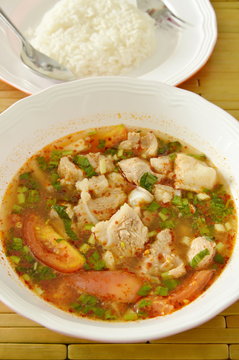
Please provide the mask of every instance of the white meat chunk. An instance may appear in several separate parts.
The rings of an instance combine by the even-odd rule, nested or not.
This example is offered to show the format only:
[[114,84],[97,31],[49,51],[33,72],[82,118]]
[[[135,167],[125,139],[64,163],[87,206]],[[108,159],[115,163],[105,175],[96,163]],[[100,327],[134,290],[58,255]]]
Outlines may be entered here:
[[158,142],[156,136],[152,133],[150,132],[146,135],[141,137],[141,146],[143,150],[143,155],[148,158],[149,157],[156,156],[158,149]]
[[76,189],[79,191],[90,191],[97,197],[101,196],[108,190],[109,184],[107,178],[103,175],[99,175],[101,176],[94,176],[89,179],[85,179],[76,183]]
[[155,184],[157,185],[154,185],[153,191],[156,201],[166,203],[170,202],[173,198],[174,194],[174,188],[173,188],[169,186],[159,184]]
[[107,156],[103,155],[99,152],[97,153],[90,153],[86,155],[87,158],[92,166],[96,172],[97,173],[104,174],[113,171],[115,167],[112,159],[111,155]]
[[198,193],[202,192],[204,188],[212,189],[216,183],[217,177],[215,169],[209,166],[203,162],[185,154],[181,153],[177,155],[175,162],[175,173],[176,177],[175,186],[177,189],[181,189],[198,192]]
[[128,197],[128,201],[129,203],[132,207],[137,206],[139,206],[145,204],[150,203],[153,201],[154,197],[150,192],[143,188],[139,186],[137,187],[129,193]]
[[150,159],[150,164],[153,169],[154,170],[158,173],[163,174],[167,174],[173,170],[173,164],[169,156],[161,156],[159,157]]
[[190,265],[194,257],[202,251],[208,248],[209,254],[203,257],[201,261],[197,264],[196,269],[202,269],[207,267],[212,262],[216,252],[216,245],[214,241],[209,240],[205,237],[197,237],[191,242],[190,247],[188,251],[187,256]]
[[118,263],[122,261],[124,258],[133,256],[138,252],[143,250],[144,246],[148,239],[148,230],[146,226],[144,226],[141,220],[137,214],[128,204],[124,204],[111,218],[109,221],[99,222],[92,230],[95,235],[97,240],[101,243],[104,248],[111,251],[115,258]]
[[58,173],[61,179],[61,184],[64,185],[73,185],[77,182],[76,181],[83,179],[83,171],[76,166],[75,164],[70,161],[68,157],[62,157],[60,160],[58,167]]
[[115,268],[115,260],[113,254],[109,251],[108,250],[103,254],[102,258],[105,263],[106,267],[111,270],[114,270]]
[[176,252],[173,248],[173,243],[172,234],[169,229],[165,229],[158,234],[156,239],[151,245],[149,249],[145,251],[143,260],[140,266],[140,273],[151,276],[160,276],[160,272],[168,272],[169,276],[177,278],[183,276],[186,272],[185,266],[183,262]]
[[137,149],[139,146],[140,138],[140,134],[136,132],[130,132],[129,131],[127,140],[123,141],[119,144],[119,147],[120,149],[129,150]]
[[127,183],[123,176],[121,174],[114,172],[107,174],[107,178],[109,185],[109,187],[113,188],[114,187],[118,187],[124,189],[127,187]]
[[126,160],[121,160],[118,164],[124,175],[127,179],[128,181],[137,185],[139,185],[141,177],[143,176],[143,174],[147,172],[157,176],[158,180],[160,181],[162,177],[158,174],[154,174],[151,169],[148,162],[141,159],[137,157],[132,157],[134,158],[124,159]]
[[88,206],[92,214],[99,220],[108,220],[118,209],[126,200],[127,196],[124,191],[123,191],[119,188],[115,188],[111,189],[102,196],[98,198],[88,200]]
[[73,209],[75,215],[77,220],[77,227],[78,227],[80,231],[84,225],[87,224],[95,224],[99,221],[98,220],[89,208],[88,203],[86,200],[81,198],[78,203]]

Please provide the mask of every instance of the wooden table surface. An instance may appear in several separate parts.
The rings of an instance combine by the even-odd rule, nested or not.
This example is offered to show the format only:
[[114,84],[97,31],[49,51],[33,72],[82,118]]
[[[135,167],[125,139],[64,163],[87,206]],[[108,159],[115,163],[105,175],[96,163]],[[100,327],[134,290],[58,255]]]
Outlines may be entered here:
[[[14,313],[4,305],[0,303],[0,359],[69,359],[94,360],[101,359],[124,360],[191,359],[213,360],[226,359],[239,359],[239,301],[209,322],[195,329],[161,340],[138,344],[100,344],[64,336],[47,329]],[[211,58],[202,70],[179,87],[195,92],[221,107],[239,120],[239,0],[229,1],[214,0],[212,3],[217,14],[219,34],[217,44]],[[12,104],[27,95],[2,82],[0,86],[0,112],[6,109]]]

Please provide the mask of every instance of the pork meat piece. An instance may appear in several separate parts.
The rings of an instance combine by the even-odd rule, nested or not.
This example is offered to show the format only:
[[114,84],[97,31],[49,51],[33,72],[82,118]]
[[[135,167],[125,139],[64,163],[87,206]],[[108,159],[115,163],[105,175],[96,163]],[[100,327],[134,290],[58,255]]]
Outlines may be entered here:
[[190,247],[188,251],[187,256],[189,263],[192,264],[192,260],[193,260],[195,256],[199,254],[206,249],[208,250],[209,254],[205,255],[198,263],[195,267],[198,271],[198,269],[202,269],[208,267],[212,262],[216,252],[216,245],[214,241],[209,241],[206,237],[202,236],[203,237],[198,237],[193,240],[190,245]]
[[151,132],[150,132],[146,135],[141,137],[141,146],[143,150],[143,155],[148,158],[157,155],[158,147],[158,142],[156,136]]
[[62,157],[60,160],[57,171],[61,179],[61,184],[64,185],[74,185],[78,180],[82,180],[84,175],[83,176],[83,171],[77,167],[74,163],[72,163],[68,157]]
[[215,169],[209,166],[203,162],[196,159],[183,153],[178,153],[175,162],[175,173],[176,177],[175,186],[177,189],[181,189],[198,192],[198,193],[202,192],[204,188],[212,189],[216,183],[217,177]]
[[117,213],[113,215],[109,221],[104,221],[100,222],[92,229],[99,243],[101,243],[104,248],[111,251],[115,258],[118,263],[122,262],[122,258],[123,259],[134,256],[138,252],[142,251],[146,242],[148,241],[148,230],[146,226],[144,226],[140,218],[137,214],[128,204],[124,204],[117,212]]
[[119,147],[120,149],[129,150],[137,149],[139,146],[140,138],[140,134],[136,132],[129,132],[128,135],[128,139],[124,141],[122,141],[119,145]]
[[156,239],[151,245],[149,249],[144,252],[144,257],[142,262],[140,266],[140,272],[145,275],[152,276],[160,276],[161,273],[167,271],[170,276],[177,278],[183,276],[186,272],[184,264],[180,257],[176,253],[176,252],[173,248],[173,240],[171,231],[169,229],[165,229],[158,234]]
[[167,154],[166,156],[162,156],[155,158],[151,158],[150,160],[150,164],[154,171],[161,174],[167,174],[173,170],[173,164],[169,156]]

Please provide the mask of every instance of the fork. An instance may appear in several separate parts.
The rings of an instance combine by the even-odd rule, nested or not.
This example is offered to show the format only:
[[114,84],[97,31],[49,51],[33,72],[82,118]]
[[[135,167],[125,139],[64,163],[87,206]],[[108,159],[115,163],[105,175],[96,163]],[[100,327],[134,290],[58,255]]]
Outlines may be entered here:
[[184,28],[187,24],[187,22],[179,17],[171,10],[166,5],[162,0],[136,0],[137,4],[137,7],[141,10],[148,13],[156,22],[159,25],[163,25],[174,28],[181,29],[179,28]]

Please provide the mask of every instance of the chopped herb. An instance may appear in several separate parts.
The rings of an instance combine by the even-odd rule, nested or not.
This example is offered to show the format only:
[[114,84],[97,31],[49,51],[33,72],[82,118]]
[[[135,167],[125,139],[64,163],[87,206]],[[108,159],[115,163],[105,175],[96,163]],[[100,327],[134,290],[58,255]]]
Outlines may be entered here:
[[154,292],[156,296],[157,295],[166,296],[168,295],[168,288],[166,287],[159,286],[157,287],[156,287]]
[[206,160],[206,155],[204,154],[187,154],[190,156],[198,160],[202,160],[200,161]]
[[78,238],[77,234],[73,231],[71,227],[72,223],[72,222],[65,209],[67,207],[56,204],[52,206],[52,207],[57,213],[61,219],[62,219],[64,224],[65,230],[67,234],[72,240],[77,241],[78,239]]
[[11,247],[12,249],[18,251],[18,250],[22,250],[23,246],[23,241],[22,239],[17,237],[13,237]]
[[164,214],[161,210],[161,212],[158,213],[160,214],[158,214],[162,221],[164,221],[168,219],[168,215]]
[[160,144],[160,146],[158,150],[158,154],[163,155],[165,155],[181,151],[182,147],[181,143],[177,141],[166,143],[164,143],[161,139]]
[[94,224],[87,224],[84,226],[84,230],[91,230],[94,226]]
[[100,139],[97,147],[100,149],[106,148],[105,147],[106,141],[102,139]]
[[149,232],[148,235],[149,238],[157,235],[157,231],[154,230],[154,231]]
[[176,225],[176,223],[171,219],[165,221],[161,223],[160,222],[160,227],[163,229],[174,229]]
[[149,191],[152,191],[152,188],[154,184],[158,181],[157,177],[150,173],[146,172],[147,173],[144,173],[140,179],[140,186],[144,188]]
[[163,281],[164,284],[169,290],[170,291],[174,289],[178,286],[179,282],[178,280],[174,279],[167,279]]
[[18,204],[24,204],[26,200],[25,194],[23,193],[18,193],[17,196]]
[[31,203],[35,203],[40,201],[40,195],[38,190],[29,190],[27,201]]
[[118,150],[117,148],[110,148],[106,149],[104,153],[107,155],[108,154],[113,156],[113,155],[117,154]]
[[54,172],[52,174],[51,172],[50,179],[51,183],[54,188],[58,191],[60,191],[62,187],[60,182],[59,180],[60,178],[58,174]]
[[145,209],[151,212],[153,212],[157,211],[160,207],[160,205],[156,202],[154,201],[150,203]]
[[39,168],[44,171],[47,170],[48,164],[47,166],[47,162],[45,158],[46,157],[40,156],[36,158]]
[[187,215],[191,214],[190,208],[189,206],[189,202],[187,198],[183,198],[179,196],[175,195],[172,200],[172,204],[176,206],[180,211],[183,215]]
[[87,177],[91,177],[96,174],[94,169],[87,158],[87,157],[79,155],[76,155],[73,160],[75,164],[79,166],[85,173]]
[[16,264],[19,264],[20,260],[21,260],[20,257],[16,256],[10,256],[11,261]]
[[173,276],[169,275],[168,271],[166,272],[161,273],[161,278],[164,280],[171,279],[172,277]]
[[214,260],[216,263],[223,264],[225,263],[225,259],[221,254],[217,253],[214,257]]
[[126,321],[134,321],[138,319],[137,313],[130,309],[129,310],[128,309],[124,315],[123,314],[123,319]]
[[145,299],[141,300],[137,305],[138,309],[144,308],[150,306],[152,303],[152,301]]
[[207,248],[201,251],[193,257],[193,258],[190,263],[190,265],[192,268],[196,268],[200,262],[204,259],[204,257],[210,254],[208,249]]
[[30,178],[31,174],[30,172],[27,172],[22,174],[19,176],[20,181],[21,180],[28,180]]
[[152,288],[152,286],[148,284],[144,284],[138,291],[137,294],[140,296],[145,296],[149,294]]
[[14,207],[12,208],[13,212],[14,213],[18,214],[21,213],[21,212],[23,208],[19,205],[16,204],[12,206]]
[[87,263],[89,267],[89,269],[92,269],[98,271],[105,269],[105,263],[101,258],[100,254],[96,249],[87,259]]

